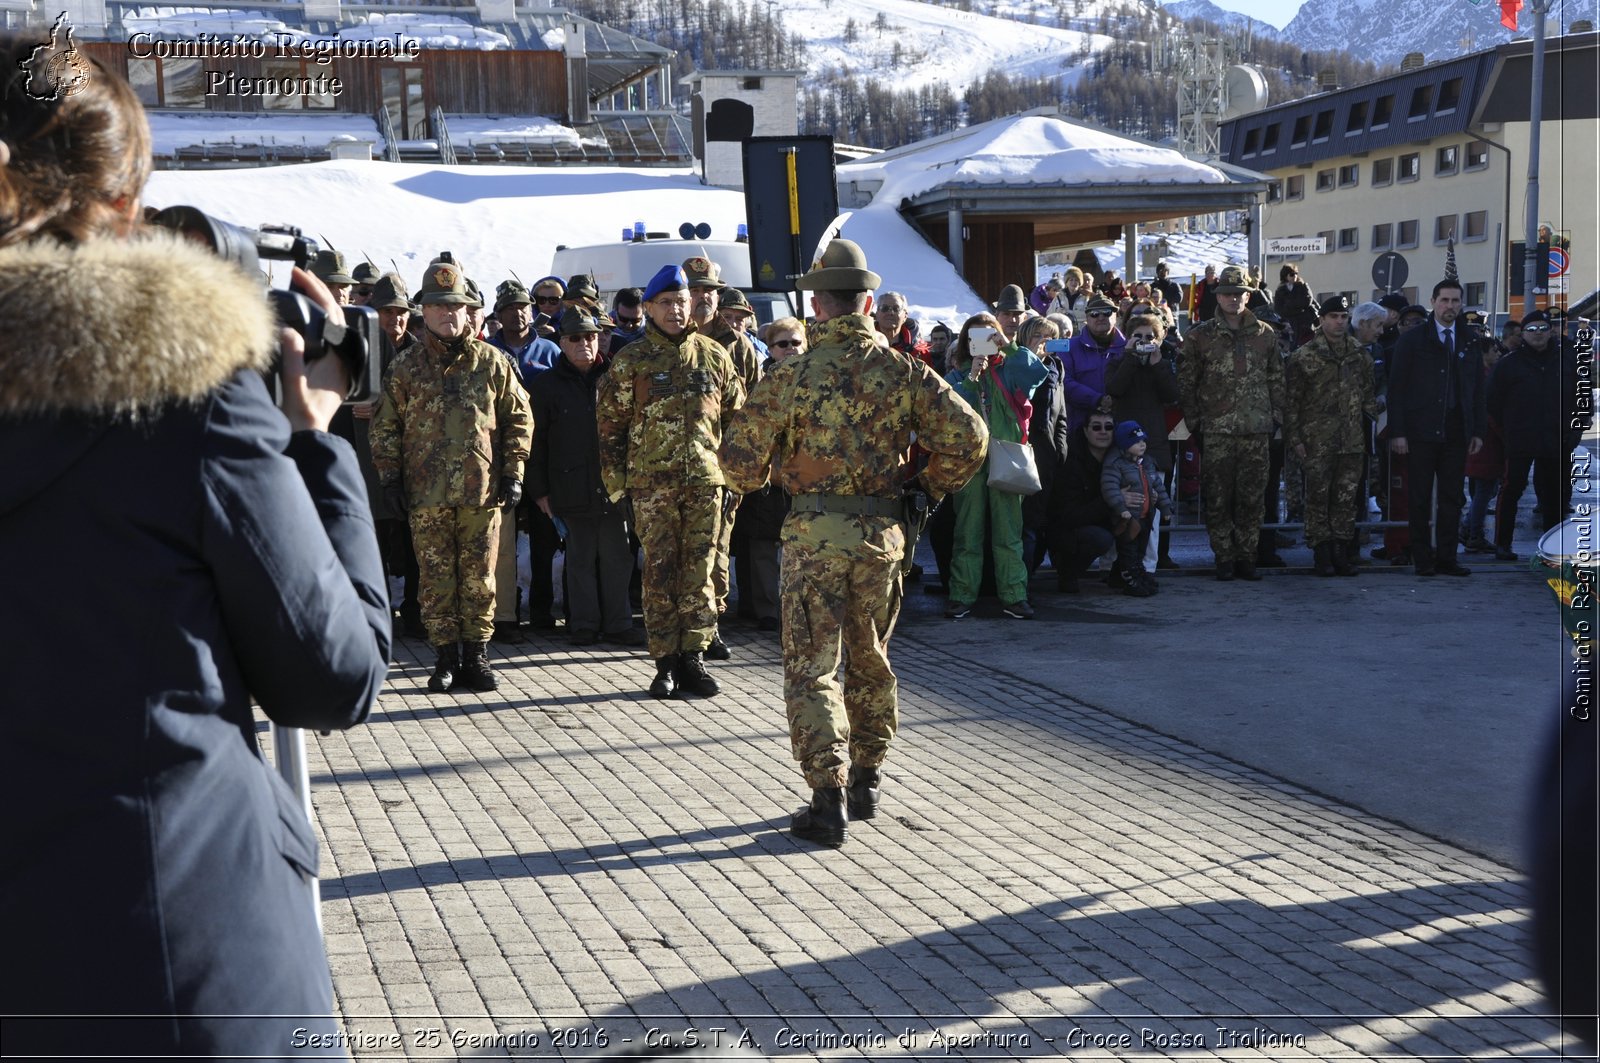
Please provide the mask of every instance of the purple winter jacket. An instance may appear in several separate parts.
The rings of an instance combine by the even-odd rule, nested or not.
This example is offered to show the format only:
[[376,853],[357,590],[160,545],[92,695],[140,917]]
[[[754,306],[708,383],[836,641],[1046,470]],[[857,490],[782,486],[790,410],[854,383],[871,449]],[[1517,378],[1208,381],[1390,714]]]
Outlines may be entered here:
[[1107,345],[1101,347],[1087,329],[1074,336],[1066,354],[1062,356],[1064,380],[1063,387],[1068,406],[1068,420],[1069,432],[1082,426],[1105,394],[1105,370],[1110,359],[1121,354],[1126,340],[1120,329],[1113,328]]

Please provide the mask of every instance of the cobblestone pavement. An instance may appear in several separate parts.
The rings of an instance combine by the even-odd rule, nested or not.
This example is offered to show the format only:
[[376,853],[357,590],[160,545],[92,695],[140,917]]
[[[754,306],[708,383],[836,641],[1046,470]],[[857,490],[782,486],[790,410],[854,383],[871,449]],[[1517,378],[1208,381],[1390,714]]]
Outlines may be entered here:
[[356,1059],[498,1056],[583,1058],[675,1037],[786,1058],[1132,1058],[1174,1055],[1211,1059],[1538,1058],[1577,1050],[1550,1022],[1528,968],[1523,887],[1513,869],[1341,804],[1239,762],[1088,707],[1009,671],[940,654],[938,622],[913,616],[895,645],[903,724],[885,771],[884,811],[835,852],[791,841],[784,827],[804,796],[784,732],[778,647],[770,637],[729,629],[735,660],[715,668],[725,693],[709,701],[649,699],[650,661],[622,650],[577,650],[540,638],[496,656],[502,689],[490,695],[427,693],[425,646],[402,641],[387,691],[365,727],[308,740],[317,822],[325,842],[323,915],[339,1013]]

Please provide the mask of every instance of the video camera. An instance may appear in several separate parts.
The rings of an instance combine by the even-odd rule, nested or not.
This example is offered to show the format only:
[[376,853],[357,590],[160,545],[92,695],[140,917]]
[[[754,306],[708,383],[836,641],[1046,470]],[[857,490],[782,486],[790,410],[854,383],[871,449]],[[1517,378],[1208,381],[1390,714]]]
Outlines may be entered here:
[[[372,356],[381,349],[381,334],[376,313],[367,307],[344,306],[344,322],[330,320],[321,307],[296,291],[268,289],[269,301],[281,325],[294,329],[303,339],[307,363],[333,353],[344,362],[351,384],[345,403],[373,402],[381,390],[381,359]],[[258,230],[230,224],[212,217],[192,206],[174,206],[159,211],[151,219],[153,224],[166,228],[209,248],[221,258],[256,276],[262,259],[289,261],[305,269],[321,249],[316,241],[302,235],[300,229],[285,225],[262,225]],[[277,390],[279,365],[274,365],[267,385],[280,398]]]

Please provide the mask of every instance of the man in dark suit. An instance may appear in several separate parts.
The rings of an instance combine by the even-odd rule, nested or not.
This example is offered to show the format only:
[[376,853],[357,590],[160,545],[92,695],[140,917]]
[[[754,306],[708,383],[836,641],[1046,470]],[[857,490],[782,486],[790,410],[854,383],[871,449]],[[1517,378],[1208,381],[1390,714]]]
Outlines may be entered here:
[[[1471,572],[1456,560],[1466,457],[1481,448],[1487,421],[1480,352],[1472,337],[1461,335],[1458,318],[1462,309],[1463,287],[1457,279],[1449,277],[1434,286],[1430,319],[1398,338],[1389,371],[1388,430],[1392,452],[1407,456],[1409,475],[1409,527],[1413,559],[1418,576],[1469,576]],[[1429,532],[1435,481],[1438,485],[1436,538]]]

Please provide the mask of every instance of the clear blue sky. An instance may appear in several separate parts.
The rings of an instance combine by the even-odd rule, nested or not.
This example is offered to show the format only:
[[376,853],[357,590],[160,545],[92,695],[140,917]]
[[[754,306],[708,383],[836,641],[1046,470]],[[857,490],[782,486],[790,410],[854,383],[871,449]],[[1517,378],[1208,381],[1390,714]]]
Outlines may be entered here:
[[1292,19],[1302,5],[1303,0],[1213,0],[1220,8],[1241,13],[1281,29]]

